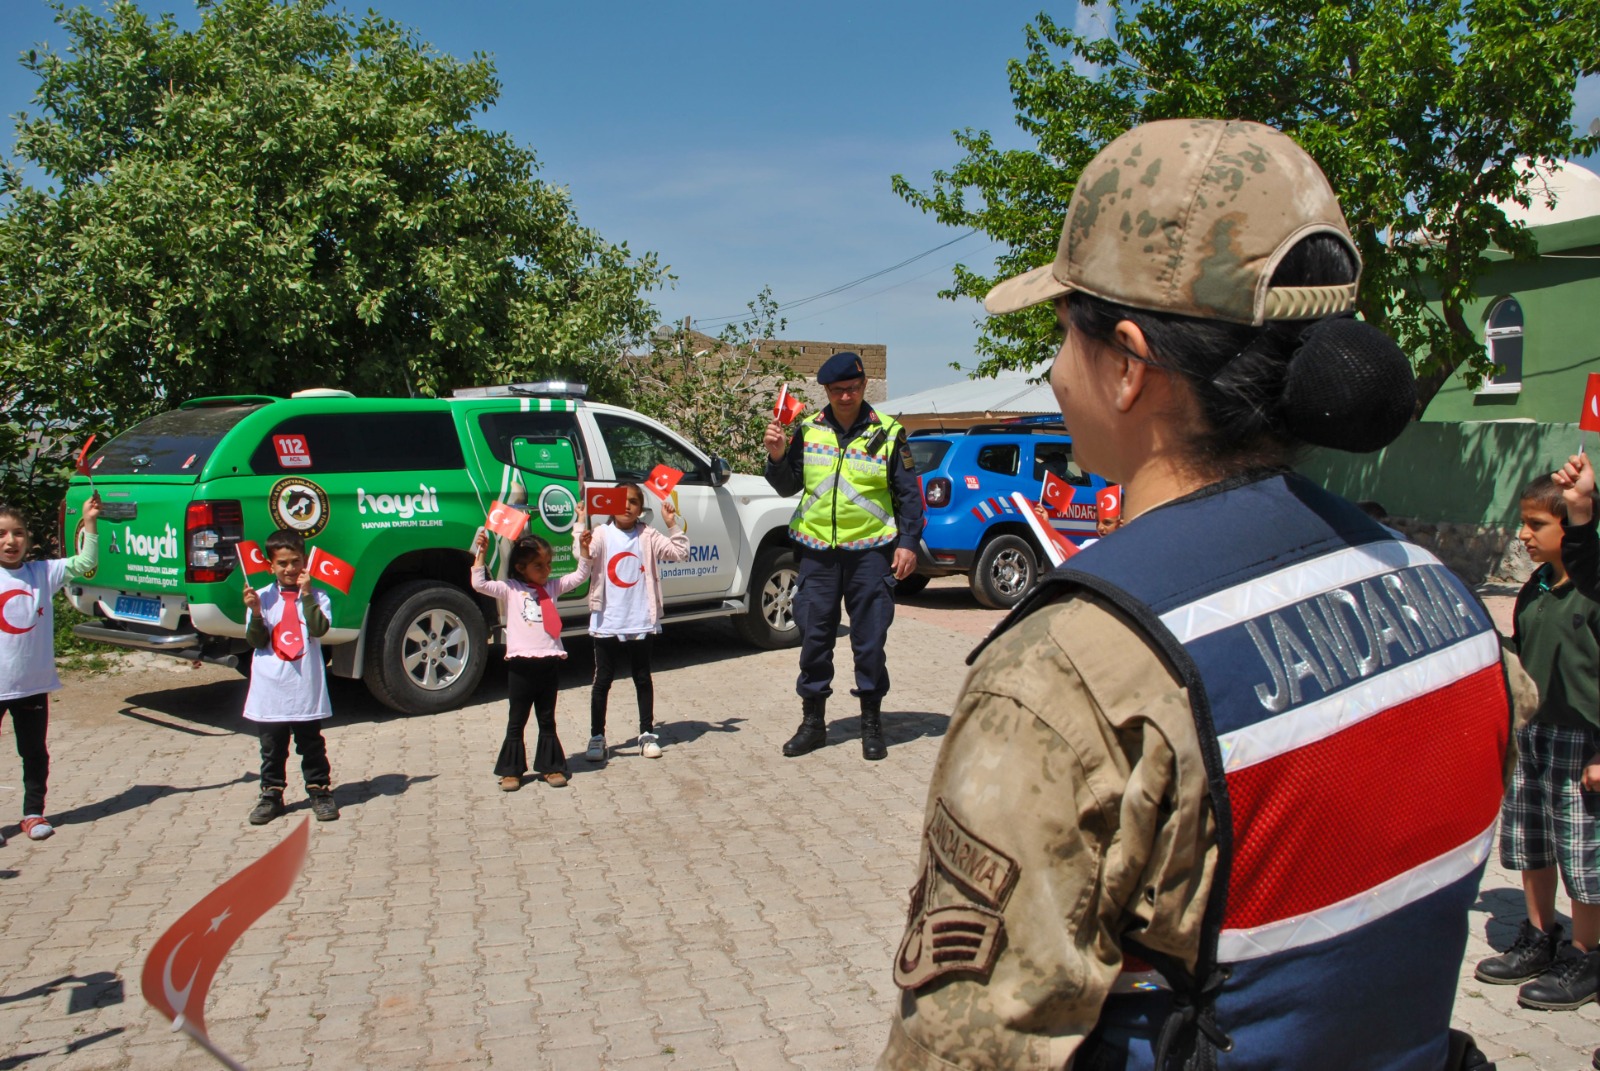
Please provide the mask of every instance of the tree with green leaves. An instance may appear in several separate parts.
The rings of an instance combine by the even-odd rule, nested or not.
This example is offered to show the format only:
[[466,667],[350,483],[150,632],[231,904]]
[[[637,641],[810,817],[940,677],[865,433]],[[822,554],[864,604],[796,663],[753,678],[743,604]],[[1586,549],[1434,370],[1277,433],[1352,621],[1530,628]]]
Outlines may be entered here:
[[627,359],[630,385],[625,396],[613,400],[633,407],[677,429],[706,452],[727,459],[736,471],[761,473],[767,459],[762,441],[780,382],[794,376],[789,361],[798,354],[783,348],[762,347],[762,341],[776,337],[786,327],[768,288],[747,304],[748,316],[725,326],[715,338],[695,332],[686,325],[657,331],[648,352]]
[[[1364,263],[1359,312],[1414,355],[1419,379],[1420,410],[1459,367],[1474,385],[1495,370],[1465,313],[1494,248],[1525,258],[1535,253],[1524,225],[1508,220],[1498,205],[1554,196],[1529,174],[1528,163],[1588,155],[1600,142],[1573,129],[1573,97],[1578,77],[1600,69],[1600,0],[1349,0],[1167,0],[1161,3],[1079,0],[1080,13],[1096,18],[1103,33],[1077,33],[1042,14],[1026,30],[1026,54],[1007,67],[1019,127],[1034,146],[1002,149],[988,132],[965,129],[954,134],[964,157],[921,190],[897,174],[894,188],[907,202],[953,226],[978,229],[1007,244],[992,276],[960,266],[945,297],[980,297],[998,280],[1050,261],[1077,175],[1106,143],[1135,124],[1166,118],[1216,117],[1258,120],[1288,132],[1315,157],[1338,192]],[[979,373],[1033,367],[1052,354],[1057,343],[1052,311],[1042,308],[982,322]]]
[[[475,120],[496,101],[500,86],[492,63],[480,54],[465,62],[437,53],[405,28],[370,11],[360,22],[320,0],[199,0],[201,26],[186,32],[169,15],[153,20],[131,2],[114,2],[104,18],[84,8],[56,8],[70,42],[63,54],[28,52],[22,62],[37,78],[37,115],[21,117],[0,192],[0,328],[8,333],[5,392],[47,390],[73,413],[100,415],[113,424],[195,395],[342,386],[363,394],[431,395],[468,383],[584,370],[608,360],[655,322],[645,294],[663,279],[653,256],[637,257],[579,224],[565,189],[537,180],[535,153]],[[28,185],[17,160],[44,174],[47,185]]]

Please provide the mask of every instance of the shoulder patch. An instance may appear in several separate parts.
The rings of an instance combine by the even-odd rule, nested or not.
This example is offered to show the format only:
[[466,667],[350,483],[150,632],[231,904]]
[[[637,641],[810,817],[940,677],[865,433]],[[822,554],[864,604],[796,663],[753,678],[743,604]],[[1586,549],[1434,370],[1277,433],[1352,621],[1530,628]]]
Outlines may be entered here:
[[902,470],[913,473],[917,471],[914,458],[909,449],[908,445],[902,440],[898,448],[899,456],[899,463]]
[[992,908],[1003,908],[1020,872],[1018,864],[1008,855],[976,836],[953,817],[941,798],[937,801],[925,834],[930,853],[939,866],[957,880],[974,896]]
[[1003,920],[997,912],[976,906],[958,905],[937,908],[917,916],[908,928],[897,952],[893,972],[896,985],[905,990],[917,990],[944,975],[953,973],[974,974],[987,981],[999,951],[1004,930]]

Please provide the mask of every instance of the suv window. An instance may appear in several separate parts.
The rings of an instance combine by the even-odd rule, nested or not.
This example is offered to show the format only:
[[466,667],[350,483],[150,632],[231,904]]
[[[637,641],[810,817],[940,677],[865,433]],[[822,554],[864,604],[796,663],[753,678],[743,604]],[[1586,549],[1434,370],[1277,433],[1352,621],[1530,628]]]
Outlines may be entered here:
[[705,463],[685,450],[681,444],[653,429],[614,414],[596,413],[595,419],[610,456],[615,477],[619,481],[643,481],[658,464],[665,464],[684,472],[683,484],[710,484],[710,473]]
[[1042,483],[1046,470],[1071,484],[1079,486],[1090,486],[1090,477],[1072,460],[1072,446],[1068,443],[1042,443],[1035,444],[1034,469],[1034,479]]
[[231,429],[260,405],[227,405],[177,409],[156,415],[116,437],[98,452],[91,463],[93,474],[99,476],[140,474],[149,475],[198,475],[215,447]]
[[[298,415],[279,422],[264,438],[251,457],[251,468],[256,474],[372,472],[461,468],[464,462],[452,414],[442,411],[367,413],[334,412]],[[294,436],[302,441],[304,462],[286,467],[280,461],[274,436]]]
[[588,477],[589,470],[584,454],[583,438],[578,429],[575,413],[568,411],[536,412],[538,411],[486,412],[479,417],[479,426],[494,458],[504,464],[513,464],[510,441],[518,437],[532,439],[565,438],[571,442],[578,464],[580,479]]
[[975,463],[980,469],[1008,476],[1018,475],[1020,450],[1016,444],[987,444],[979,449]]
[[925,473],[938,466],[950,449],[951,443],[947,440],[940,439],[910,438],[908,444],[916,468],[919,473]]

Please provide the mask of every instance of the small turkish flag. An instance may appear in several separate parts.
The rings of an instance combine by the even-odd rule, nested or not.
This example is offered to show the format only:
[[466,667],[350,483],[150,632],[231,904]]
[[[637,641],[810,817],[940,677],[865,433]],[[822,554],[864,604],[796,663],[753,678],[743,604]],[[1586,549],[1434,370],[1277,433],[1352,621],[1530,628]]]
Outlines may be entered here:
[[1120,485],[1108,485],[1097,494],[1097,509],[1098,517],[1102,519],[1109,519],[1120,518],[1122,511],[1122,489]]
[[612,516],[625,513],[627,509],[627,496],[625,488],[619,487],[590,486],[585,489],[585,498],[586,510],[590,516]]
[[774,404],[773,414],[780,424],[787,426],[794,420],[805,407],[804,402],[788,392],[787,385],[783,384]]
[[319,547],[314,547],[306,565],[313,579],[323,582],[345,594],[349,594],[355,571],[353,566]]
[[1590,373],[1587,378],[1587,387],[1583,404],[1583,410],[1579,420],[1580,431],[1600,431],[1600,373]]
[[266,560],[261,546],[254,541],[242,540],[237,543],[235,548],[243,571],[246,576],[254,575],[263,572],[270,572],[270,563]]
[[658,464],[652,471],[646,483],[647,488],[665,502],[673,489],[683,477],[683,472],[664,464]]
[[1019,508],[1039,544],[1046,554],[1052,567],[1059,566],[1079,551],[1078,547],[1049,524],[1044,505],[1031,502],[1020,492],[1013,492],[1011,498]]
[[205,896],[157,939],[144,963],[141,982],[142,993],[149,1004],[171,1021],[181,1018],[204,1035],[203,1010],[208,988],[221,962],[240,936],[269,909],[281,901],[294,883],[306,857],[309,840],[309,820],[304,818],[286,839]]
[[1041,502],[1060,512],[1067,512],[1073,497],[1072,486],[1048,470],[1045,473],[1041,491]]
[[485,526],[489,530],[507,539],[514,540],[523,532],[528,520],[528,515],[522,511],[496,500],[489,511]]
[[78,452],[76,460],[76,473],[89,476],[90,470],[87,459],[97,435],[91,434]]

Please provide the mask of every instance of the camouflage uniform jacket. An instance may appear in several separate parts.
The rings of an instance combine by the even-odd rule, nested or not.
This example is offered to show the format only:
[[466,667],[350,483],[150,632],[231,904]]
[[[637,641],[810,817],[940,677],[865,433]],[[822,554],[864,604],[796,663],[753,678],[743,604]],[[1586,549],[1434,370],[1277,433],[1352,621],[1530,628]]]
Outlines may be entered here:
[[[931,780],[917,880],[893,974],[902,996],[878,1069],[1063,1069],[1094,1026],[1122,967],[1121,934],[1193,966],[1217,855],[1205,773],[1186,693],[1153,647],[1104,601],[1084,593],[1032,613],[990,645],[973,667],[951,721]],[[1520,722],[1538,703],[1529,680],[1510,656],[1507,665]]]

